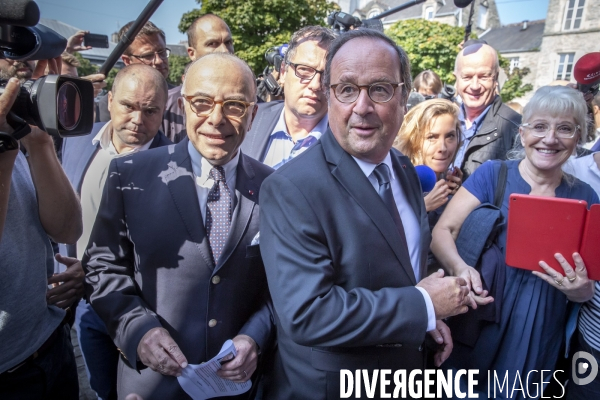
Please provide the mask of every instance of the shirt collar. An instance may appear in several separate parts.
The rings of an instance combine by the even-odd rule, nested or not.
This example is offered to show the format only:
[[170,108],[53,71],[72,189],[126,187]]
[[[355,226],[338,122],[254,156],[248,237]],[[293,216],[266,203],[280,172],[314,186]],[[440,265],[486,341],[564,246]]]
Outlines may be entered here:
[[357,163],[360,168],[367,178],[372,174],[374,169],[380,164],[386,164],[390,171],[390,180],[392,181],[396,179],[394,171],[392,165],[391,156],[389,152],[388,153],[382,162],[378,164],[374,164],[357,158],[353,156],[352,157]]
[[[323,117],[313,129],[307,136],[312,136],[318,139],[326,132],[328,125],[328,112]],[[285,106],[282,110],[278,120],[270,136],[276,135],[279,132],[284,132],[286,136],[290,137],[285,121]]]
[[[213,165],[208,162],[196,149],[193,145],[191,141],[188,141],[188,150],[191,160],[193,172],[197,180],[202,184],[206,183],[209,179],[212,180],[209,176],[210,170],[212,169]],[[237,153],[227,164],[222,165],[225,175],[225,180],[228,184],[232,183],[236,175],[237,166],[240,158],[240,150],[238,149]]]
[[[493,102],[488,105],[480,115],[474,120],[470,129],[473,129],[473,127],[477,128],[485,117],[488,112],[492,106]],[[463,126],[466,124],[466,112],[464,107],[464,103],[460,106],[459,120]]]
[[143,151],[149,149],[153,141],[153,140],[148,141],[147,143],[141,146],[133,148],[132,150],[119,154],[113,144],[112,139],[113,130],[111,121],[109,120],[99,131],[96,135],[92,140],[93,147],[99,144],[101,149],[108,152],[112,156],[116,156],[134,153],[139,151]]

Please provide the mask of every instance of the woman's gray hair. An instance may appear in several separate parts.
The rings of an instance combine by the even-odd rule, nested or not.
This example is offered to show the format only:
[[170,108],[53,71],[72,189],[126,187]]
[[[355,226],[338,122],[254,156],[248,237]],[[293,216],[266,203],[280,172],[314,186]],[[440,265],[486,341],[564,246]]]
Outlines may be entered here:
[[[588,125],[587,106],[582,94],[578,91],[572,88],[564,86],[543,86],[536,91],[531,99],[523,109],[523,123],[530,123],[538,114],[563,115],[568,115],[573,118],[575,124],[580,126],[577,139],[579,144],[583,144],[586,136],[586,132]],[[525,155],[524,149],[518,136],[513,147],[508,153],[507,158],[512,159],[523,159]]]

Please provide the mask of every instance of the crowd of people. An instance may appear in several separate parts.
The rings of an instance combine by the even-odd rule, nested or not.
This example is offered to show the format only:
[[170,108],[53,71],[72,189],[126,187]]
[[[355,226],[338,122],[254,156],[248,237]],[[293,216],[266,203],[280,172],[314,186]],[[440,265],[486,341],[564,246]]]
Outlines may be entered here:
[[[339,35],[321,26],[306,26],[294,33],[277,76],[284,93],[283,100],[260,102],[253,70],[235,54],[229,26],[215,14],[198,17],[188,29],[188,64],[180,87],[167,84],[169,53],[164,32],[148,21],[122,55],[123,64],[107,94],[97,96],[94,127],[88,135],[57,139],[35,127],[20,142],[20,149],[0,153],[0,399],[77,399],[80,384],[69,330],[75,330],[89,384],[100,399],[188,399],[177,378],[189,364],[201,364],[218,354],[224,342],[231,338],[238,354],[223,364],[217,376],[238,383],[252,380],[252,388],[237,399],[340,399],[341,370],[492,370],[512,381],[536,372],[512,398],[543,397],[552,388],[535,386],[576,351],[586,351],[600,361],[600,286],[588,278],[586,264],[579,254],[553,254],[564,271],[558,272],[542,259],[536,272],[505,265],[509,195],[516,194],[584,200],[589,206],[600,203],[600,95],[583,94],[571,86],[545,86],[537,90],[520,114],[502,102],[500,95],[498,53],[483,41],[464,42],[455,62],[456,96],[450,97],[436,72],[424,71],[412,80],[408,54],[382,32],[362,28]],[[29,62],[0,59],[0,75],[9,80],[0,98],[0,132],[14,132],[7,118],[23,81],[50,73],[77,76],[75,51],[86,51],[78,31],[60,59]],[[481,231],[461,229],[481,206],[498,203],[494,260],[475,265],[462,254],[464,235],[468,247],[482,239]],[[563,398],[588,400],[600,394],[599,378],[584,386],[563,382]],[[428,166],[436,178],[432,189],[424,193],[415,166]],[[489,375],[483,371],[475,388],[480,398],[488,397]],[[105,85],[104,75],[89,75],[97,94]],[[422,97],[406,111],[411,93]],[[118,33],[124,36],[132,23]]]

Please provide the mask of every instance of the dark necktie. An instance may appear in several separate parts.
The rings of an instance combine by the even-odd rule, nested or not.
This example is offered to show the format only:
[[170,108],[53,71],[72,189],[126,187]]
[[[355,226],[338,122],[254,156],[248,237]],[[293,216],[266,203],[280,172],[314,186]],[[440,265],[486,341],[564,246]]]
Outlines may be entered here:
[[399,214],[393,194],[390,182],[390,172],[388,166],[382,163],[377,166],[374,170],[373,173],[379,184],[379,188],[378,193],[392,217],[401,238],[401,244],[409,257],[410,257],[407,244],[406,237],[402,221]]
[[214,184],[208,195],[206,213],[206,229],[215,264],[217,263],[229,234],[232,211],[232,204],[230,191],[226,183],[224,169],[220,166],[216,166],[211,169],[209,176],[214,180]]

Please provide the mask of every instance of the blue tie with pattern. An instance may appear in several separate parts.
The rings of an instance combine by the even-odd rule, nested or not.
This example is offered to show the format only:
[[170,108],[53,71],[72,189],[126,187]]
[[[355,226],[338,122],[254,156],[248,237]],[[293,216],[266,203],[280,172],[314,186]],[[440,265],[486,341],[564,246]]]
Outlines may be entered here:
[[214,180],[214,184],[208,194],[206,214],[206,229],[215,264],[217,263],[229,234],[232,212],[232,204],[230,192],[225,180],[225,174],[222,166],[214,166],[208,175]]

